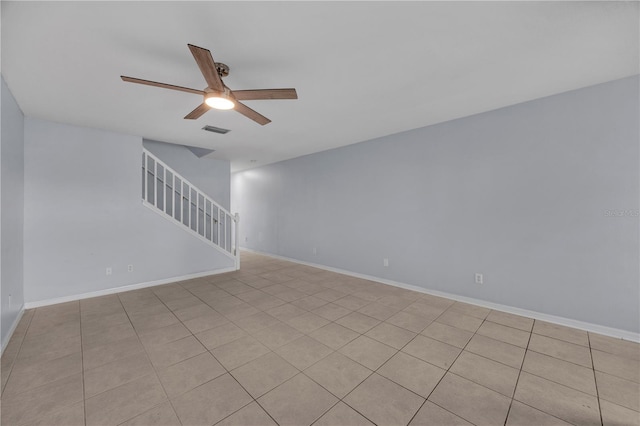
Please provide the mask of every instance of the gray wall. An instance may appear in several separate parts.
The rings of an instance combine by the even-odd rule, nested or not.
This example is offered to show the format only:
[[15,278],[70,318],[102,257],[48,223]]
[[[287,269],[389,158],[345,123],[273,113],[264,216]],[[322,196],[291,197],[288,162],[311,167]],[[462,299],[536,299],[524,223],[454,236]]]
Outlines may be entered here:
[[[232,208],[241,214],[241,243],[249,248],[427,288],[630,331],[639,332],[639,230],[637,212],[639,205],[639,82],[636,76],[415,130],[249,170],[232,175]],[[607,217],[607,210],[634,210],[625,217]],[[476,271],[484,274],[484,285],[473,283]],[[388,258],[391,266],[383,268],[383,258]]]
[[[25,300],[32,302],[108,289],[233,266],[233,261],[141,204],[141,162],[142,138],[98,130],[54,123],[27,117],[25,121],[25,213],[24,226]],[[105,276],[106,267],[112,267],[113,275]],[[126,272],[129,264],[134,265],[134,272]],[[172,160],[167,157],[167,163],[171,166]]]
[[224,208],[229,210],[230,200],[230,163],[227,161],[205,158],[199,158],[195,155],[187,148],[183,146],[155,141],[147,140],[143,140],[143,146],[209,196]]
[[23,285],[23,217],[24,195],[24,156],[23,152],[24,134],[24,116],[2,77],[1,82],[1,95],[0,184],[0,204],[1,208],[0,229],[0,286],[1,334],[2,348],[6,343],[9,337],[9,332],[18,316],[24,302]]

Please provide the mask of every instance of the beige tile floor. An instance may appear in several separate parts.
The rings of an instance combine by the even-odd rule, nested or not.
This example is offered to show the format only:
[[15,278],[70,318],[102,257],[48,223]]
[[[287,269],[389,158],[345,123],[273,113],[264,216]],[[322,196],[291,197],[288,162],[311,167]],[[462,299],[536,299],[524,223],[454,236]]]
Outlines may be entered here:
[[2,358],[2,425],[372,425],[640,425],[640,345],[598,335],[248,253],[243,253],[241,271],[26,311]]

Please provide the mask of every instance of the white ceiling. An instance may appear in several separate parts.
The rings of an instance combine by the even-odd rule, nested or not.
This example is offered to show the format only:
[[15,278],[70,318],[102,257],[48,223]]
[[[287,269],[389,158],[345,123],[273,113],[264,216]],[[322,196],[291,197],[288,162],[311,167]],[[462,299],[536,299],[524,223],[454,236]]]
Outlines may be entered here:
[[[416,128],[639,73],[638,2],[172,2],[2,2],[2,73],[25,115],[54,121],[111,130],[168,142],[215,149],[212,157],[230,160],[235,171]],[[225,83],[233,89],[296,87],[299,100],[247,101],[248,105],[274,120],[264,128],[233,111],[210,111],[195,122],[181,118],[203,101],[197,95],[126,83],[119,79],[120,74],[201,89],[206,86],[186,43],[209,48],[215,59],[232,67]],[[206,124],[233,130],[225,136],[200,130]]]

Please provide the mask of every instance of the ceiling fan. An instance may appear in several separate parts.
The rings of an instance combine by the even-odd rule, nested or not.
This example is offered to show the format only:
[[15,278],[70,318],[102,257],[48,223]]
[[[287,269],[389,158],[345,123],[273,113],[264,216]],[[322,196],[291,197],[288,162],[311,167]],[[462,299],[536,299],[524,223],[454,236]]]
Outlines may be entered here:
[[232,109],[262,125],[269,124],[270,120],[239,101],[246,100],[297,99],[297,93],[295,88],[242,90],[231,90],[223,83],[221,78],[229,75],[229,67],[222,63],[214,62],[211,52],[207,49],[187,44],[208,85],[204,90],[200,90],[146,80],[121,75],[123,81],[159,87],[202,95],[204,102],[184,117],[186,119],[197,119],[211,108],[225,110]]

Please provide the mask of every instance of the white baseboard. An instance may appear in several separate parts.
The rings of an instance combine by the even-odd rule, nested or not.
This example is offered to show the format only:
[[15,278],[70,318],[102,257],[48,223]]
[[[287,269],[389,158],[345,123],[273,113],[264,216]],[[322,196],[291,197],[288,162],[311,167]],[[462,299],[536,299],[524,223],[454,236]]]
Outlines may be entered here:
[[633,332],[586,322],[524,309],[454,294],[425,288],[386,279],[322,265],[251,249],[245,248],[240,248],[243,250],[271,257],[346,275],[381,283],[414,291],[422,293],[446,298],[487,308],[569,327],[635,342],[640,342],[640,333]]
[[17,327],[19,323],[23,316],[25,309],[26,309],[24,304],[23,304],[19,312],[17,317],[14,321],[9,331],[1,343],[0,354],[0,355],[4,353],[4,351]]
[[23,309],[30,309],[84,299],[102,296],[117,293],[161,285],[168,284],[173,282],[180,281],[207,276],[214,275],[236,271],[236,266],[219,269],[164,279],[123,286],[74,295],[55,298],[32,302],[26,302]]

